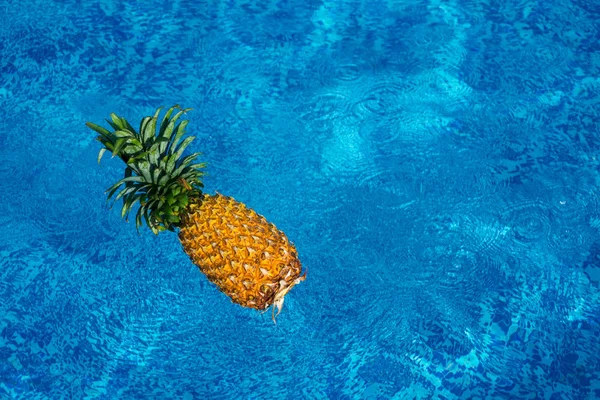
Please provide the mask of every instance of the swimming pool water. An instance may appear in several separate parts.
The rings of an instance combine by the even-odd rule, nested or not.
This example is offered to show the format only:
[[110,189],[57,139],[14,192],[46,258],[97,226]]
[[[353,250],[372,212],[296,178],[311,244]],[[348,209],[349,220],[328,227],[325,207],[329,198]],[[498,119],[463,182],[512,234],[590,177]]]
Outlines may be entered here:
[[[600,126],[600,45],[600,4],[595,1],[474,0],[332,1],[66,1],[6,0],[0,3],[0,205],[0,397],[20,399],[72,398],[283,399],[456,399],[460,398],[589,399],[600,397]],[[104,190],[122,176],[121,164],[106,157],[100,166],[95,162],[99,147],[84,121],[100,122],[113,111],[135,121],[162,105],[191,106],[189,131],[197,136],[192,151],[201,151],[209,168],[204,187],[240,199],[283,229],[297,247],[309,278],[290,292],[276,326],[267,315],[234,305],[201,275],[184,254],[174,234],[140,233],[105,206]]]

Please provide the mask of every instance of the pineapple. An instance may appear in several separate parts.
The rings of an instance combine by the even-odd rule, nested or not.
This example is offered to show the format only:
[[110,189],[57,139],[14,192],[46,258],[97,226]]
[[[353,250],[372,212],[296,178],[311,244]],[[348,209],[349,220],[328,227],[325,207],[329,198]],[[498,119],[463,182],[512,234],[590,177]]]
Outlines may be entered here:
[[185,131],[188,121],[179,118],[191,109],[183,109],[177,105],[170,108],[159,123],[160,108],[151,116],[143,118],[138,132],[123,118],[112,113],[107,121],[112,130],[87,122],[87,126],[100,135],[96,138],[103,146],[98,155],[98,163],[106,151],[111,152],[113,157],[118,156],[125,164],[124,177],[107,190],[108,199],[123,200],[121,215],[127,220],[129,214],[137,203],[138,207],[135,219],[138,230],[144,223],[156,234],[163,231],[178,231],[178,236],[185,252],[207,277],[213,283],[234,302],[243,306],[265,311],[272,305],[273,319],[281,312],[285,296],[292,287],[306,278],[306,272],[301,276],[302,269],[295,247],[281,231],[263,217],[242,203],[221,194],[210,195],[203,192],[202,175],[205,164],[196,162],[200,152],[184,156],[184,151],[193,140],[193,136],[186,136]]

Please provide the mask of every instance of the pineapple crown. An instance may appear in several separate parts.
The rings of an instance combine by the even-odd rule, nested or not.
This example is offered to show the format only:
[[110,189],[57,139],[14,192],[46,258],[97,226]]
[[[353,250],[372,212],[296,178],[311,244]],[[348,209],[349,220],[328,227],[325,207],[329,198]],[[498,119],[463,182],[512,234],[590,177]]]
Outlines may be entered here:
[[154,115],[145,117],[141,121],[139,131],[135,130],[126,119],[111,112],[110,120],[106,120],[113,130],[109,130],[90,122],[85,124],[100,135],[96,138],[103,146],[98,155],[98,164],[106,151],[112,152],[112,157],[118,156],[126,165],[124,177],[107,190],[108,199],[123,200],[121,214],[126,220],[134,205],[139,202],[139,206],[136,216],[136,226],[139,230],[144,221],[155,234],[165,230],[173,230],[180,224],[180,215],[187,207],[191,198],[198,197],[202,194],[201,177],[205,174],[200,170],[205,167],[205,163],[194,163],[201,153],[193,153],[184,157],[183,152],[193,140],[193,136],[184,137],[187,120],[178,121],[181,116],[191,109],[183,109],[178,105],[169,108],[158,126],[159,117],[162,107],[157,109]]

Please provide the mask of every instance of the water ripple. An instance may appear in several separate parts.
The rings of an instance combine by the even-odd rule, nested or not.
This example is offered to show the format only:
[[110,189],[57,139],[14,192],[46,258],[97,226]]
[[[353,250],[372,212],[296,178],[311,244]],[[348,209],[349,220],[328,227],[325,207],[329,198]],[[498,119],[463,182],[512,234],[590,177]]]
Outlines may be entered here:
[[552,213],[556,228],[551,233],[549,239],[550,245],[555,252],[563,257],[567,256],[573,259],[577,259],[581,257],[582,249],[587,249],[590,245],[591,238],[595,237],[595,233],[591,228],[587,219],[588,215],[592,215],[598,210],[597,201],[597,196],[592,195],[591,191],[581,184],[578,193],[569,193],[563,190],[556,188],[556,193],[561,193],[562,195],[555,198],[552,208]]
[[371,178],[377,171],[372,165],[372,161],[369,155],[371,150],[369,143],[362,138],[359,133],[359,122],[352,116],[348,116],[334,121],[331,126],[331,137],[323,143],[323,147],[321,151],[323,163],[323,172],[328,176],[340,178],[350,178],[354,181],[362,182]]
[[337,91],[333,90],[328,92],[319,94],[310,98],[309,100],[295,107],[294,112],[298,114],[299,118],[304,121],[310,123],[314,121],[331,121],[345,115],[348,108],[349,100],[347,94],[342,91]]
[[501,253],[503,247],[510,229],[494,219],[490,218],[486,219],[482,214],[473,215],[462,215],[459,221],[461,233],[466,236],[465,247],[471,251],[488,256],[493,256]]
[[547,244],[552,229],[551,214],[551,209],[550,205],[542,201],[530,200],[516,203],[504,208],[501,212],[501,223],[510,229],[513,242],[519,245],[527,248],[533,244]]
[[347,64],[338,67],[335,74],[336,78],[342,81],[348,82],[352,81],[356,81],[360,79],[363,75],[359,68],[356,64]]
[[405,79],[400,81],[394,80],[384,80],[368,87],[366,91],[362,93],[359,100],[351,106],[354,114],[362,118],[368,117],[372,115],[379,116],[390,115],[401,110],[406,101],[407,96],[417,91],[419,87],[415,81],[409,79]]
[[536,65],[538,69],[543,69],[546,73],[556,71],[567,65],[568,61],[572,58],[570,49],[554,41],[546,40],[542,39],[523,47],[519,52],[520,56],[521,65]]
[[458,70],[461,66],[468,55],[468,52],[463,43],[462,44],[460,40],[454,39],[450,41],[450,42],[443,46],[435,52],[436,58],[444,68],[451,70]]

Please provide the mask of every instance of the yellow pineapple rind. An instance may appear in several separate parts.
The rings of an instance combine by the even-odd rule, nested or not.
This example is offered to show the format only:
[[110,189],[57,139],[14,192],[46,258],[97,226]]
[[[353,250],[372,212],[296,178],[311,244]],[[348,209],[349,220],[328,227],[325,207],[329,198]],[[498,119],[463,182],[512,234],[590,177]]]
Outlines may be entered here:
[[243,306],[263,310],[267,308],[277,300],[281,300],[291,287],[301,280],[300,276],[302,268],[295,247],[281,231],[263,217],[242,203],[221,194],[211,195],[203,194],[201,198],[193,199],[181,219],[179,238],[186,253],[207,277],[212,282],[234,302]]

